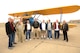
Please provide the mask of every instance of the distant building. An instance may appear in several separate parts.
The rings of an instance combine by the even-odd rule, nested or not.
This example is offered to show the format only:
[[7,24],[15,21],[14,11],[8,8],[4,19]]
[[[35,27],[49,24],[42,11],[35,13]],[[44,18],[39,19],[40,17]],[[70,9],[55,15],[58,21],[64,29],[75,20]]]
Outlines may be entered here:
[[80,23],[80,20],[70,20],[69,23]]

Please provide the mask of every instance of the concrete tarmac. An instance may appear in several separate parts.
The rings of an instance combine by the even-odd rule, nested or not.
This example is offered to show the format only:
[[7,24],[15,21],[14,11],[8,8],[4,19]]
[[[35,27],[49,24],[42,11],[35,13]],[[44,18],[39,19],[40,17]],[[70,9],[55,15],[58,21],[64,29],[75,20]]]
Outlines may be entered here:
[[[80,53],[80,24],[77,24],[77,27],[71,28],[70,28],[68,32],[69,42],[63,41],[63,37],[62,32],[60,32],[61,34],[59,39],[55,39],[53,38],[52,40],[48,39],[43,40],[45,39],[34,39],[36,40],[33,39],[29,41],[26,41],[22,43],[18,43],[17,40],[17,35],[16,37],[16,41],[17,43],[13,49],[8,49],[8,38],[6,34],[5,33],[5,29],[4,24],[0,24],[0,53]],[[54,35],[53,36],[54,38]]]

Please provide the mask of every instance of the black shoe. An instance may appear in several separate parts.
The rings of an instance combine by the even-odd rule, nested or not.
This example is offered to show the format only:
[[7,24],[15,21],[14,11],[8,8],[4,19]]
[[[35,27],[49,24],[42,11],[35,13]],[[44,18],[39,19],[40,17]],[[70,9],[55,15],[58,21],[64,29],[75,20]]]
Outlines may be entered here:
[[66,40],[65,38],[64,40]]
[[34,37],[33,39],[35,39]]
[[68,42],[68,40],[65,41]]
[[39,39],[38,37],[37,39]]
[[56,38],[59,39],[59,37]]
[[56,39],[56,38],[55,37],[55,39]]
[[13,44],[17,44],[15,41]]

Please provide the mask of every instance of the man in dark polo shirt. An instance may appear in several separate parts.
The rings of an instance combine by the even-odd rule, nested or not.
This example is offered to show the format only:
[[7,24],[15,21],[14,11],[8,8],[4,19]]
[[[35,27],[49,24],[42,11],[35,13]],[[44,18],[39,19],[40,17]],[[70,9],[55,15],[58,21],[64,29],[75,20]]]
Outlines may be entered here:
[[35,38],[39,39],[39,28],[38,30],[39,26],[39,23],[36,18],[33,23],[33,28],[34,28],[33,32],[34,36],[33,38],[35,39]]

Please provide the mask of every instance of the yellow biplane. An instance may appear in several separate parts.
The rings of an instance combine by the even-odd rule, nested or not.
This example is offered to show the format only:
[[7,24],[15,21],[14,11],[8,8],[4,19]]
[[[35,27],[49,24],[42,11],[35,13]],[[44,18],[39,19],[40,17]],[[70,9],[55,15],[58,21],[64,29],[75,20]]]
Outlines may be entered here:
[[[80,8],[80,6],[76,5],[72,5],[74,6],[67,6],[55,8],[45,9],[32,11],[22,12],[15,13],[11,13],[8,15],[16,17],[20,17],[28,19],[32,17],[30,16],[37,14],[46,15],[57,14],[61,14],[61,17],[60,17],[62,20],[62,14],[66,14],[75,12],[79,10]],[[70,29],[71,28],[77,26],[74,24],[69,24]],[[61,21],[61,20],[60,19],[60,21]]]

